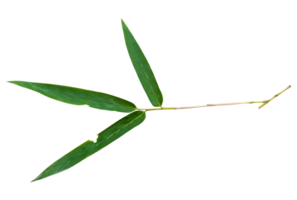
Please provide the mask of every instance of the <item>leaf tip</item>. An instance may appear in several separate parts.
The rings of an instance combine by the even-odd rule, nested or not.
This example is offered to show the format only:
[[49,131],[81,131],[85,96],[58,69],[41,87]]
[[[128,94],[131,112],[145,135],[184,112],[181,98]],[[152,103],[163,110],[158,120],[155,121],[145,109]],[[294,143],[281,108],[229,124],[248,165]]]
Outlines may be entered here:
[[28,184],[30,184],[34,183],[34,178],[32,178],[29,182],[28,180]]

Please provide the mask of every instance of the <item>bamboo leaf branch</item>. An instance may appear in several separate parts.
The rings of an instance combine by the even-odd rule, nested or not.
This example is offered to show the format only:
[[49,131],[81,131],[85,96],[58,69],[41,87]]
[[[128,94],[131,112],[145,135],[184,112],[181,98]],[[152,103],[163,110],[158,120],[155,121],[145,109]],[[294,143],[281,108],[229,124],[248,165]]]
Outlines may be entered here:
[[119,120],[98,134],[97,140],[95,142],[88,140],[53,163],[38,176],[33,181],[39,180],[53,175],[59,173],[72,167],[80,162],[108,145],[122,136],[126,133],[140,124],[146,119],[146,111],[163,110],[172,110],[198,108],[206,107],[249,104],[262,103],[259,109],[264,106],[291,87],[290,85],[285,89],[268,100],[231,103],[208,104],[199,106],[181,107],[162,107],[163,97],[152,70],[146,58],[131,32],[122,19],[122,26],[127,50],[133,65],[141,84],[151,103],[155,108],[138,108],[131,102],[115,96],[104,93],[66,86],[43,83],[28,82],[22,81],[9,81],[9,82],[34,91],[56,100],[66,103],[76,105],[89,105],[90,107],[105,110],[132,113]]

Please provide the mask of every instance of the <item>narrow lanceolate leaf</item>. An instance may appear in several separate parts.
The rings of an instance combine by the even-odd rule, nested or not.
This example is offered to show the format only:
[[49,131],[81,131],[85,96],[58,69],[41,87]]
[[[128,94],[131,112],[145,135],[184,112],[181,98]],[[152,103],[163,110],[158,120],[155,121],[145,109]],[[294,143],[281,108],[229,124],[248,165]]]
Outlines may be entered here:
[[124,34],[126,45],[130,58],[135,69],[137,73],[139,79],[152,105],[156,107],[161,107],[163,102],[163,97],[156,80],[148,62],[137,42],[123,20],[122,21],[122,26]]
[[33,181],[39,180],[63,171],[75,165],[96,152],[103,148],[117,139],[135,127],[143,122],[145,118],[145,112],[137,111],[132,113],[121,119],[100,133],[99,132],[97,140],[95,143],[92,141],[87,141],[76,148],[55,162],[46,169],[36,178]]
[[136,110],[136,106],[132,103],[126,100],[107,94],[99,92],[92,91],[71,87],[51,84],[39,83],[20,81],[9,81],[9,82],[20,86],[26,88],[33,90],[53,99],[67,103],[77,105],[88,105],[93,108],[113,111],[124,112],[131,112]]

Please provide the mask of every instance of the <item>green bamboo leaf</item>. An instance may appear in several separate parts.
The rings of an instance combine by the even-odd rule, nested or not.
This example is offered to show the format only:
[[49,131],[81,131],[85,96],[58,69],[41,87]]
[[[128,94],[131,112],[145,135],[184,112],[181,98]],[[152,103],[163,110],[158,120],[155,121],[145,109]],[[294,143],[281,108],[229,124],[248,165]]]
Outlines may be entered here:
[[33,90],[53,99],[67,103],[77,105],[88,105],[93,108],[113,111],[124,112],[131,112],[136,110],[136,106],[132,103],[128,101],[108,94],[92,91],[71,87],[51,84],[39,83],[19,81],[9,81],[9,82],[20,86],[26,88]]
[[46,169],[36,178],[31,182],[42,179],[47,177],[58,173],[70,168],[83,160],[111,143],[135,127],[143,122],[145,118],[145,112],[141,111],[137,111],[132,113],[121,119],[100,133],[99,132],[98,137],[96,143],[89,140],[79,146],[67,154],[62,157],[51,165]]
[[156,107],[161,107],[163,102],[163,97],[156,80],[148,62],[137,42],[132,34],[122,19],[122,26],[124,34],[126,45],[130,58],[135,69],[139,79],[152,105]]

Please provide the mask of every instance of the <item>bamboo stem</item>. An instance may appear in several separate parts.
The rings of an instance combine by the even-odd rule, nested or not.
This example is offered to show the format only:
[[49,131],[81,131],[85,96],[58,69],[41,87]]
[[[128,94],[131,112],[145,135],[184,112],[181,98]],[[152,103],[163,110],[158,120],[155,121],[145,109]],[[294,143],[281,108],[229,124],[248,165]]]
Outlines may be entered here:
[[169,107],[151,108],[138,108],[137,110],[142,111],[146,111],[163,110],[170,110],[187,109],[197,108],[208,107],[219,106],[234,105],[247,104],[262,103],[262,104],[259,108],[259,109],[268,103],[276,97],[278,96],[291,87],[290,84],[288,87],[279,93],[273,96],[271,99],[262,101],[254,101],[246,102],[228,103],[212,104],[208,104],[199,106],[183,107]]
[[176,107],[172,109],[175,110],[179,110],[188,109],[205,108],[211,107],[224,106],[233,106],[237,105],[254,104],[258,104],[258,103],[267,101],[267,99],[262,99],[264,100],[256,101],[243,101],[229,102],[213,103],[208,103],[197,105],[181,106],[176,106]]
[[229,103],[213,104],[202,105],[200,106],[183,107],[168,107],[152,108],[138,108],[137,110],[147,111],[162,110],[172,110],[185,109],[200,108],[205,107],[220,106],[231,105],[248,104],[259,103],[263,103],[267,101],[253,101],[251,102],[245,102]]

